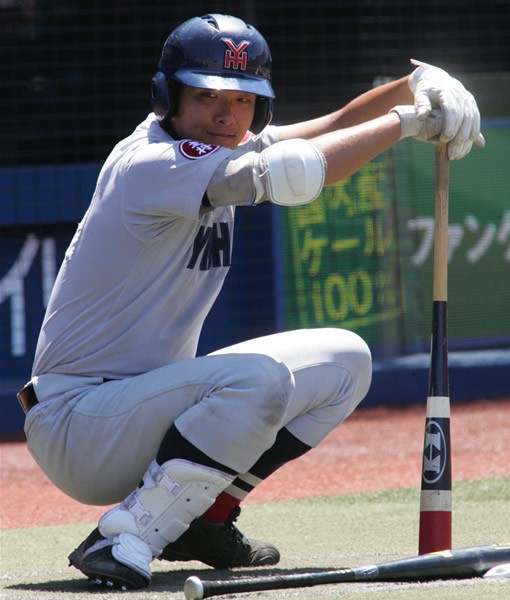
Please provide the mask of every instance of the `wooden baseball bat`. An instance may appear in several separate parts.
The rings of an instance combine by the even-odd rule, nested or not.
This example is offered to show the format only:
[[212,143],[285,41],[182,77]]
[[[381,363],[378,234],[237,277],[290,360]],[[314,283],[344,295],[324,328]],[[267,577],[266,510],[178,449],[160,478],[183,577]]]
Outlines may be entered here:
[[452,492],[449,385],[448,366],[447,296],[449,163],[446,144],[436,144],[435,149],[436,174],[435,195],[435,220],[434,243],[431,351],[422,466],[419,533],[419,555],[452,548]]
[[188,578],[184,585],[185,600],[201,600],[205,598],[219,595],[302,587],[348,582],[419,581],[427,581],[437,579],[460,579],[481,576],[493,567],[510,561],[510,543],[506,544],[462,548],[354,568],[304,573],[213,581],[205,581],[195,576]]

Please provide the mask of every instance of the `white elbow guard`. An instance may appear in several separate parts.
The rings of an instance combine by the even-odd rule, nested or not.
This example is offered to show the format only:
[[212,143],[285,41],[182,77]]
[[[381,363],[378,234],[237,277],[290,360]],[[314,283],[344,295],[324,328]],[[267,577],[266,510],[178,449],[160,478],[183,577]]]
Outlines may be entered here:
[[311,143],[303,139],[293,139],[276,143],[265,149],[260,153],[259,158],[254,164],[254,181],[256,189],[256,197],[255,204],[267,200],[280,205],[291,206],[309,203],[316,199],[324,186],[327,166],[326,160],[322,152]]

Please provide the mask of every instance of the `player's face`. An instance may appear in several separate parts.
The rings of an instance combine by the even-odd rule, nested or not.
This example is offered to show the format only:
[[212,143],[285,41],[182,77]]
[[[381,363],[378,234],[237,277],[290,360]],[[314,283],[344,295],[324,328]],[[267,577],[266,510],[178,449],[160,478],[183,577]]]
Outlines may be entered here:
[[183,86],[180,95],[178,113],[172,117],[172,124],[179,137],[190,139],[213,145],[218,145],[234,149],[238,146],[252,122],[255,108],[256,95],[239,91],[211,90],[187,86]]

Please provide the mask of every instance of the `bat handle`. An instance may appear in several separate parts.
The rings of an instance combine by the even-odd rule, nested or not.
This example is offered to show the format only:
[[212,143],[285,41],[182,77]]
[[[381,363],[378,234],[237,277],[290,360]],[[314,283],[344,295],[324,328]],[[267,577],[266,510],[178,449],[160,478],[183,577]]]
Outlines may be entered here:
[[202,581],[198,576],[191,576],[185,581],[184,588],[184,592],[186,600],[202,600],[209,597],[227,594],[233,594],[247,592],[270,590],[285,588],[292,586],[298,586],[313,585],[313,581],[306,575],[286,578],[270,577],[261,577],[257,578],[209,581]]
[[[240,579],[209,581],[204,581],[196,576],[189,577],[184,583],[184,592],[186,600],[202,600],[209,597],[227,594],[235,594],[239,593],[303,587],[309,587],[321,584],[336,583],[344,581],[355,581],[358,573],[365,573],[366,567],[356,570],[344,569],[311,573],[298,573],[281,576],[266,576]],[[370,574],[377,572],[376,567],[370,567]]]
[[448,207],[449,185],[449,162],[446,144],[435,144],[436,175],[435,198],[435,215],[434,248],[433,291],[433,300],[442,301],[447,301],[447,275],[448,253]]

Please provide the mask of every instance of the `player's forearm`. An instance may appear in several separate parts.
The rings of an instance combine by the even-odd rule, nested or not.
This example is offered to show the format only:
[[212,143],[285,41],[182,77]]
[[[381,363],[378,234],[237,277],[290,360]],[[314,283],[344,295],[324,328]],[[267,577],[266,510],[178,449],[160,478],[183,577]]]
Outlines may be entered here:
[[326,185],[332,184],[350,176],[382,152],[387,149],[399,140],[401,135],[400,117],[395,113],[390,113],[362,124],[335,132],[328,133],[312,140],[312,143],[322,151],[327,161],[327,170]]
[[289,139],[299,137],[306,139],[311,139],[330,132],[360,124],[384,115],[395,105],[413,103],[413,96],[408,86],[408,76],[372,89],[362,94],[350,102],[346,106],[335,112],[309,121],[278,127],[278,135],[280,140]]
[[333,123],[333,129],[348,127],[374,119],[387,113],[393,106],[401,104],[413,104],[414,100],[413,95],[408,85],[408,76],[402,78],[377,87],[369,90],[351,101],[343,108],[338,113],[337,119]]

